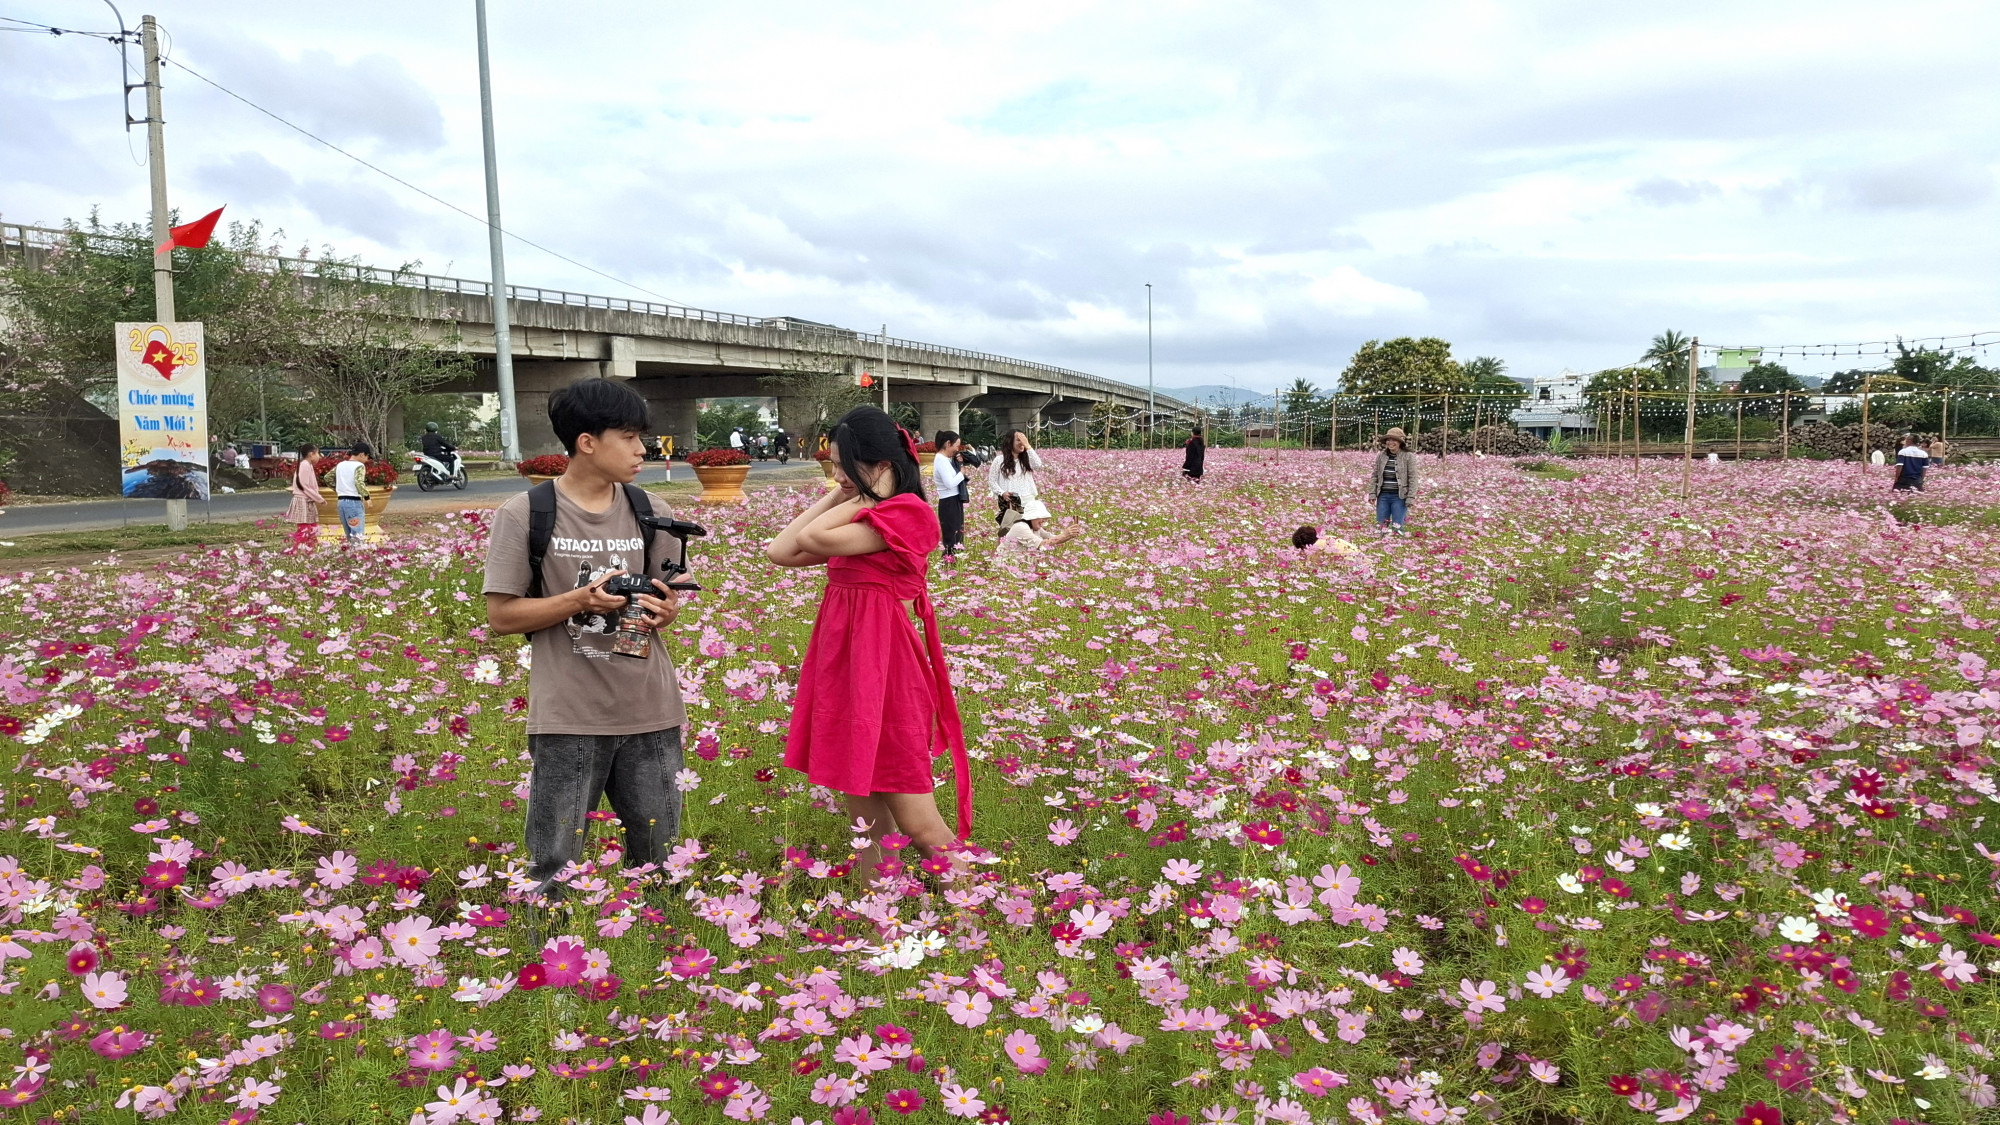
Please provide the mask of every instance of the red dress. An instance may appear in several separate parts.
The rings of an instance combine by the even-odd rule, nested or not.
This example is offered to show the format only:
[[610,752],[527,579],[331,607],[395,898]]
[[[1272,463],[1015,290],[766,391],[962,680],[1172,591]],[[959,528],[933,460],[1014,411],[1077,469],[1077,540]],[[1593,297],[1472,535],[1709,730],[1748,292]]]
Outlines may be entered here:
[[[859,511],[852,522],[871,524],[889,546],[882,552],[827,560],[827,586],[815,620],[798,685],[786,747],[785,766],[804,772],[812,783],[847,794],[932,792],[931,758],[950,751],[958,800],[957,835],[967,839],[971,825],[971,789],[962,731],[927,586],[928,555],[940,544],[940,530],[934,513],[919,495],[901,494]],[[925,629],[921,638],[900,602],[912,601]]]

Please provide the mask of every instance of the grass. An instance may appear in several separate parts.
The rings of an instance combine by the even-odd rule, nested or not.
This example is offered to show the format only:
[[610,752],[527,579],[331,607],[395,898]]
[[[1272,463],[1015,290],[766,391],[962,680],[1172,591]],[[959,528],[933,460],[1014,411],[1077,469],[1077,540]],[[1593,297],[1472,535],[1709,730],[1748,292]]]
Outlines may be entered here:
[[1580,478],[1583,473],[1554,461],[1540,460],[1521,464],[1522,471],[1544,479],[1569,481]]
[[125,552],[155,548],[185,547],[257,539],[267,543],[284,535],[283,528],[261,527],[254,521],[193,524],[177,532],[156,524],[78,532],[20,532],[0,547],[0,559],[37,558],[51,555]]

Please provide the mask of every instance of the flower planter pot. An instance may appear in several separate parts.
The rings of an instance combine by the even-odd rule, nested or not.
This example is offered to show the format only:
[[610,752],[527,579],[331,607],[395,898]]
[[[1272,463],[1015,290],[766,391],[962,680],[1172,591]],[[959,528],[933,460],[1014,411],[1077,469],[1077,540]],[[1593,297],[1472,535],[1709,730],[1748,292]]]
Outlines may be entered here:
[[530,487],[558,479],[551,475],[531,474],[523,474],[530,484]]
[[747,497],[741,488],[749,473],[749,465],[712,467],[694,466],[694,472],[703,489],[698,499],[701,504],[730,504],[747,502]]
[[822,471],[825,478],[832,481],[834,475],[834,466],[830,460],[826,460],[817,462]]
[[[364,502],[365,522],[365,539],[372,541],[379,540],[384,536],[380,519],[391,499],[396,487],[392,485],[369,485],[370,495]],[[322,541],[334,541],[344,538],[344,530],[339,512],[337,499],[329,494],[319,507],[319,519]]]

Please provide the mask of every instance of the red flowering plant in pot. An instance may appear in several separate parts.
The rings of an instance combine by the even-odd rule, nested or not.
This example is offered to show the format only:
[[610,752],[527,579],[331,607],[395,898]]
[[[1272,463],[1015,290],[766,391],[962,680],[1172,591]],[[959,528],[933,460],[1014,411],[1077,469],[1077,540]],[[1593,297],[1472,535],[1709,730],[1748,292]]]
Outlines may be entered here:
[[[383,488],[394,485],[401,475],[393,463],[385,459],[370,459],[363,475],[364,483],[373,488]],[[323,456],[313,463],[322,487],[332,487],[334,483],[333,473],[335,466],[352,458],[336,453]]]
[[524,476],[561,476],[566,470],[570,460],[565,454],[547,454],[520,460],[516,465],[517,472]]
[[716,448],[697,451],[686,456],[686,463],[696,468],[721,468],[750,465],[751,459],[748,454],[741,450],[730,448]]

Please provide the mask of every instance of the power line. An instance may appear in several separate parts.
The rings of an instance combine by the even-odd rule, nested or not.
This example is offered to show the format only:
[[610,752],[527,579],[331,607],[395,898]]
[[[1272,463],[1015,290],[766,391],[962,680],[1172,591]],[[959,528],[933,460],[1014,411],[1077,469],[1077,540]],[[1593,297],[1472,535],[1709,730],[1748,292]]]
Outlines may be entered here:
[[45,34],[53,36],[76,35],[101,39],[112,42],[127,41],[135,41],[134,33],[118,32],[96,32],[60,27],[12,17],[0,16],[0,22],[23,25],[16,27],[0,27],[0,31]]
[[[218,83],[176,59],[163,58],[167,62],[206,84],[292,130],[388,179],[485,227],[489,226],[486,219],[462,208],[298,125]],[[532,248],[624,287],[656,297],[669,304],[683,304],[675,299],[601,270],[542,245],[502,227],[502,234]]]

